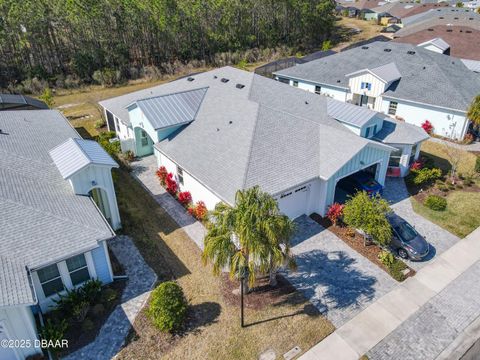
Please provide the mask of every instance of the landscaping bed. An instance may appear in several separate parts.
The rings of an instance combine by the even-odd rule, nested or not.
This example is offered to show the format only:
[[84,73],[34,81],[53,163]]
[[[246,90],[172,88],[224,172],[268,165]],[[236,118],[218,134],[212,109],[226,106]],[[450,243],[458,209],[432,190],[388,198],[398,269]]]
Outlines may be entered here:
[[[379,267],[395,279],[400,282],[405,280],[406,278],[414,276],[416,272],[399,259],[395,259],[396,265],[393,271],[381,262],[379,256],[383,249],[379,246],[373,243],[365,246],[364,241],[364,237],[357,232],[345,226],[335,225],[327,218],[323,218],[318,214],[312,214],[310,217],[322,226],[335,234],[339,238],[342,240],[350,247]],[[408,275],[403,275],[402,270],[410,269]]]

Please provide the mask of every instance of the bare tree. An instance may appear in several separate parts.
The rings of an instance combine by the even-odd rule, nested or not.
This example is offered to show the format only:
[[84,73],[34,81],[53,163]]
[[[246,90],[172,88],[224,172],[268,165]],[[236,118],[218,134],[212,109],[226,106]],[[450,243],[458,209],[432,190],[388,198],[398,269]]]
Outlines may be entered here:
[[452,167],[451,168],[451,177],[452,183],[455,183],[455,181],[457,177],[457,172],[458,168],[462,161],[463,160],[464,152],[463,150],[454,144],[444,144],[444,148],[443,150],[448,160]]

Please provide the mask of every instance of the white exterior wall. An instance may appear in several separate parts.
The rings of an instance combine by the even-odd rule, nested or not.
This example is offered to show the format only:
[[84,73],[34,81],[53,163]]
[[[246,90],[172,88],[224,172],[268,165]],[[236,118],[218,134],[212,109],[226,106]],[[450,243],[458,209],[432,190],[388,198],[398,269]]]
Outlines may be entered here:
[[381,111],[388,115],[388,108],[391,101],[398,102],[397,109],[395,116],[403,118],[408,123],[419,126],[427,120],[431,122],[434,127],[434,134],[455,139],[463,139],[466,133],[468,126],[468,122],[464,113],[458,111],[443,109],[427,105],[406,102],[402,100],[389,99],[383,98]]
[[94,188],[102,188],[107,194],[112,224],[111,225],[113,229],[117,229],[121,227],[121,223],[114,186],[111,173],[111,168],[97,165],[89,165],[72,176],[69,180],[75,194],[88,195],[90,190]]
[[[58,298],[57,294],[46,297],[45,295],[36,271],[31,271],[32,279],[36,294],[38,299],[38,303],[42,311],[43,312],[47,312],[53,309],[56,305],[53,300]],[[72,284],[69,272],[65,261],[61,261],[57,263],[57,264],[64,286],[68,289],[75,288]],[[92,251],[87,251],[89,252],[84,253],[90,276],[90,278],[94,279],[98,278],[97,275],[94,261],[92,255]]]
[[[337,88],[330,86],[321,84],[317,84],[312,82],[307,82],[302,80],[298,80],[298,88],[304,90],[314,93],[317,85],[321,87],[321,94],[346,103],[347,97],[347,89]],[[293,81],[295,80],[290,79],[290,85],[293,86]]]
[[159,141],[157,132],[152,126],[149,120],[145,116],[139,107],[133,107],[129,112],[129,116],[132,129],[135,129],[136,126],[144,130],[150,137],[154,143]]
[[[179,184],[181,191],[188,191],[191,193],[193,202],[202,201],[204,202],[208,210],[213,210],[216,204],[222,201],[221,199],[210,190],[203,185],[184,169],[183,170],[183,177],[184,183],[183,185]],[[157,161],[158,166],[165,166],[168,172],[173,174],[178,184],[177,166],[174,162],[167,157],[156,149],[154,151]]]
[[[32,343],[38,339],[34,316],[33,315],[30,306],[19,306],[15,307],[0,308],[0,338],[6,338],[9,340],[30,340]],[[0,359],[5,360],[10,360],[15,359],[22,360],[29,356],[37,353],[41,353],[41,349],[37,349],[33,347],[19,347],[12,349],[0,348]]]
[[[350,90],[352,94],[358,94],[365,95],[376,98],[385,92],[385,83],[375,76],[368,72],[360,75],[349,77],[349,84]],[[370,90],[366,89],[361,89],[361,83],[363,82],[372,84]]]

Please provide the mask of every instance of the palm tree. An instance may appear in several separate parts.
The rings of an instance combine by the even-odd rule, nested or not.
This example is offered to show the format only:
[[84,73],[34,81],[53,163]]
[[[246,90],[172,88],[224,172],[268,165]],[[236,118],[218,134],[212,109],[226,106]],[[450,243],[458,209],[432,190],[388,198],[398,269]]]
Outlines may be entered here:
[[212,221],[208,228],[207,234],[204,241],[204,250],[202,257],[205,264],[210,260],[213,264],[213,272],[217,275],[225,268],[229,268],[231,278],[237,277],[244,280],[244,293],[248,292],[255,282],[257,271],[264,272],[270,272],[272,282],[277,269],[290,259],[289,240],[294,228],[290,219],[279,212],[278,205],[271,195],[263,192],[257,187],[236,192],[234,208],[222,203],[217,205],[211,216]]

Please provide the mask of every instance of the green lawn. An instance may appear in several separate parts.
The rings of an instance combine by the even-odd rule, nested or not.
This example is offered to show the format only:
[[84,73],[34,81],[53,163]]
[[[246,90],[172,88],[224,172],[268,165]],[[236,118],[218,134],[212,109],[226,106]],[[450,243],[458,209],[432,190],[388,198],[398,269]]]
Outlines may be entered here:
[[463,191],[456,191],[451,193],[447,197],[447,203],[448,203],[446,211],[435,211],[428,208],[416,200],[412,197],[411,199],[414,211],[452,233],[462,238],[470,233],[480,225],[480,216],[478,204],[480,204],[480,193],[467,192]]
[[[445,173],[449,171],[451,167],[445,150],[447,145],[440,143],[432,141],[427,141],[422,144],[421,151],[423,156],[425,155],[433,159],[435,166],[441,168]],[[461,158],[461,160],[458,166],[458,172],[466,174],[474,171],[474,168],[476,159],[476,155],[469,152],[460,150],[458,153]]]

